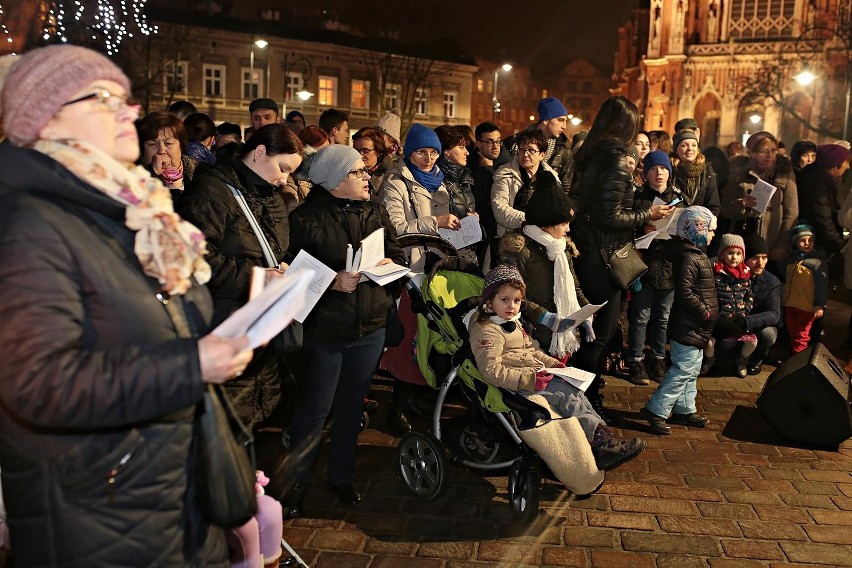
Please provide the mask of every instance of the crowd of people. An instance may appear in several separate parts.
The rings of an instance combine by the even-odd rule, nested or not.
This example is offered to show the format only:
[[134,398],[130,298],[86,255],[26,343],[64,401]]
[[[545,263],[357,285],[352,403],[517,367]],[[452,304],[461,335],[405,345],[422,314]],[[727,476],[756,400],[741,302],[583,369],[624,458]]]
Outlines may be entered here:
[[[326,481],[341,503],[354,507],[362,499],[353,482],[357,438],[372,379],[385,347],[388,318],[398,297],[401,320],[414,320],[399,282],[384,287],[347,270],[346,250],[379,228],[385,230],[385,260],[423,271],[434,261],[419,247],[400,248],[398,236],[460,229],[463,219],[476,217],[484,239],[458,252],[488,275],[477,316],[470,325],[475,357],[485,381],[525,394],[542,393],[562,415],[580,419],[600,469],[611,469],[643,451],[644,441],[615,439],[606,425],[612,422],[601,393],[613,360],[624,359],[624,378],[637,385],[659,384],[641,413],[654,434],[671,434],[670,423],[702,428],[709,422],[696,409],[697,376],[716,372],[744,378],[761,372],[780,336],[789,355],[819,340],[831,278],[841,278],[852,221],[849,143],[796,142],[789,158],[772,132],[753,133],[742,149],[702,148],[700,127],[691,117],[679,121],[672,132],[641,132],[637,106],[621,96],[605,101],[588,131],[566,137],[568,109],[554,96],[540,100],[537,121],[519,133],[502,132],[497,124],[427,126],[414,123],[402,137],[401,118],[393,111],[351,135],[347,113],[328,108],[312,126],[298,110],[281,117],[277,102],[261,97],[249,105],[250,129],[215,121],[185,101],[140,117],[126,76],[105,57],[83,48],[58,46],[34,50],[13,63],[2,91],[4,194],[0,240],[0,269],[7,293],[0,305],[4,381],[0,381],[0,461],[13,544],[27,565],[50,565],[65,557],[105,566],[133,555],[141,564],[278,565],[282,510],[266,503],[250,524],[227,534],[207,525],[193,497],[192,423],[205,383],[222,383],[242,420],[254,429],[268,422],[287,396],[296,401],[292,419],[289,488],[283,500],[283,517],[299,517],[311,487],[324,423],[333,416]],[[224,339],[207,333],[247,301],[254,267],[281,274],[300,251],[307,251],[337,274],[301,328],[252,352],[246,338]],[[398,376],[387,424],[395,435],[407,433],[416,377]],[[570,364],[596,376],[584,393],[543,370]],[[620,251],[641,257],[648,270],[625,285],[615,275]],[[763,181],[776,189],[767,206],[759,206],[753,191]],[[29,95],[49,78],[54,86],[34,108]],[[528,300],[541,308],[535,321],[523,321],[521,305]],[[571,314],[590,303],[604,306],[580,323]],[[637,252],[634,242],[654,231],[657,237]],[[284,375],[294,377],[296,388],[281,394]],[[173,322],[175,306],[189,329]]]

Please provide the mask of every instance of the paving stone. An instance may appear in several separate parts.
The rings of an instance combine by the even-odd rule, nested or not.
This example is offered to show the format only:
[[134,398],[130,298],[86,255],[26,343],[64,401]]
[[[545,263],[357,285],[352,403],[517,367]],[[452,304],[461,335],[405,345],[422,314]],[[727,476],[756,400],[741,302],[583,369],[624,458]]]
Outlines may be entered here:
[[572,527],[564,531],[563,538],[566,545],[581,547],[595,547],[614,548],[618,541],[618,534],[615,530],[607,528],[579,527]]
[[779,560],[785,558],[778,544],[764,541],[738,540],[721,539],[721,545],[726,555],[735,558],[742,558],[756,560]]
[[678,499],[694,501],[709,501],[722,502],[722,497],[720,491],[712,489],[698,489],[682,487],[675,487],[664,486],[657,488],[659,493],[659,497],[665,499]]
[[713,558],[709,560],[710,564],[710,568],[764,568],[764,563],[756,560],[735,559],[721,558]]
[[384,556],[376,559],[371,565],[370,563],[370,568],[399,568],[403,567],[408,568],[442,568],[444,564],[444,560],[440,559],[409,557],[404,557]]
[[686,483],[691,487],[696,488],[726,490],[738,490],[745,489],[745,486],[740,479],[732,478],[728,478],[716,476],[714,471],[713,475],[702,476],[694,475],[687,475],[685,478]]
[[793,481],[793,485],[801,494],[824,495],[839,495],[840,493],[836,486],[833,482],[821,481]]
[[757,467],[756,469],[764,479],[771,480],[799,480],[803,479],[802,473],[796,469],[767,466]]
[[677,533],[699,535],[709,535],[735,537],[741,537],[742,533],[735,522],[727,519],[719,519],[695,517],[658,516],[658,521],[662,530],[671,533]]
[[764,521],[771,521],[784,522],[796,524],[803,524],[812,522],[806,510],[788,506],[780,506],[755,504],[754,509],[760,519]]
[[599,490],[599,494],[610,495],[626,495],[648,497],[656,497],[658,494],[657,488],[648,484],[636,483],[607,483]]
[[831,498],[833,503],[841,510],[852,511],[852,497],[840,496],[835,496]]
[[769,461],[768,456],[756,454],[732,454],[728,456],[733,464],[758,466],[763,465],[768,465]]
[[469,560],[474,558],[476,553],[476,542],[424,542],[420,546],[416,553],[420,557],[425,557],[447,559]]
[[755,521],[739,521],[739,525],[742,530],[743,534],[746,538],[772,540],[785,540],[806,541],[807,537],[801,527],[789,523],[779,522]]
[[543,548],[542,555],[542,566],[556,566],[563,567],[584,568],[588,566],[588,562],[585,551],[578,549],[573,549],[562,546],[557,547],[551,546]]
[[404,542],[389,540],[382,540],[374,538],[369,538],[366,543],[364,549],[365,553],[373,554],[379,556],[413,556],[421,545],[414,542]]
[[708,517],[733,519],[737,520],[742,519],[748,520],[752,519],[756,519],[756,515],[752,507],[746,504],[735,504],[719,503],[699,502],[696,505],[703,516]]
[[791,482],[787,480],[774,480],[752,479],[747,479],[743,482],[753,491],[762,491],[782,493],[794,493],[796,492]]
[[315,531],[313,528],[301,527],[285,526],[283,536],[292,547],[302,547],[307,546]]
[[675,486],[682,486],[683,484],[681,476],[669,473],[654,472],[652,473],[634,474],[634,478],[636,482],[652,485],[658,487],[662,485]]
[[657,568],[707,568],[704,559],[693,556],[680,555],[660,554],[656,560],[656,564]]
[[[848,475],[852,475],[848,472],[852,471],[852,460],[819,460],[812,463],[813,470],[820,470],[844,472]],[[846,482],[849,482],[848,478]]]
[[671,463],[678,463],[680,462],[698,464],[728,464],[729,462],[726,454],[719,451],[706,451],[702,452],[690,450],[684,451],[667,450],[663,452],[665,460]]
[[[830,482],[838,484],[845,483],[852,483],[852,474],[846,471],[822,470],[818,469],[810,469],[802,471],[804,479],[811,481],[821,481]],[[848,465],[852,468],[852,463]]]
[[789,542],[782,542],[781,547],[790,561],[797,562],[808,562],[816,564],[823,564],[833,566],[852,566],[852,548],[846,546],[827,544],[820,544]]
[[[318,568],[365,568],[371,564],[371,557],[367,555],[341,552],[331,552],[321,551],[311,566]],[[399,566],[406,564],[396,564]],[[405,559],[406,562],[410,559]]]
[[356,531],[324,528],[317,530],[310,543],[310,547],[326,550],[333,550],[355,552],[362,550],[365,542],[365,537],[362,532]]
[[809,512],[817,524],[830,525],[843,525],[852,527],[852,511],[838,511],[814,509]]
[[687,440],[679,438],[675,438],[670,436],[664,437],[649,437],[646,441],[648,449],[665,450],[693,450],[694,448],[693,444],[698,442],[691,442]]
[[644,530],[653,531],[658,527],[654,517],[650,515],[636,514],[610,513],[590,512],[587,515],[589,526],[596,527],[607,527],[625,529]]
[[779,496],[773,493],[745,491],[723,491],[722,494],[725,499],[730,502],[735,503],[764,504],[779,504],[782,502]]
[[830,509],[835,509],[836,506],[829,496],[819,495],[787,494],[782,494],[781,497],[786,504],[797,507],[804,507]]
[[689,554],[703,556],[722,556],[717,540],[711,537],[673,534],[662,534],[639,532],[625,531],[621,533],[622,547],[627,551],[668,553],[677,554]]
[[499,561],[512,564],[519,563],[527,563],[536,564],[539,554],[539,547],[531,545],[520,545],[508,542],[492,542],[487,541],[480,543],[477,559],[491,561]]
[[595,549],[591,551],[591,566],[595,568],[655,568],[655,557],[651,554],[638,554],[634,552],[611,551]]
[[660,472],[672,474],[689,474],[695,476],[711,476],[715,475],[715,469],[713,465],[708,463],[697,463],[694,461],[680,462],[682,463],[664,461],[666,462],[654,463],[649,464],[650,472]]
[[620,496],[612,496],[609,501],[613,511],[644,513],[678,515],[695,515],[695,506],[690,502],[685,500],[665,499],[638,497]]
[[852,545],[852,527],[846,526],[818,525],[806,525],[804,529],[811,541],[821,543],[843,544]]
[[759,478],[760,475],[754,466],[740,465],[717,465],[715,469],[718,476],[723,477],[750,478]]
[[572,502],[570,507],[578,509],[584,509],[609,510],[609,504],[607,495],[596,494],[585,499]]

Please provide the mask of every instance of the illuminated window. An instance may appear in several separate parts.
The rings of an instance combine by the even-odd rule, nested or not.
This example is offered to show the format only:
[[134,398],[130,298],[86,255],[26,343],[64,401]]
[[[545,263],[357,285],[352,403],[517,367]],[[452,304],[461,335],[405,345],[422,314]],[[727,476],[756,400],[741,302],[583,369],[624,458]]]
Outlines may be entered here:
[[225,97],[225,79],[226,69],[224,65],[217,65],[205,64],[202,69],[204,80],[204,96],[221,98]]
[[320,75],[319,78],[319,84],[318,89],[319,93],[318,100],[318,104],[322,106],[335,106],[337,103],[337,83],[338,79],[336,77],[324,76]]
[[479,92],[483,92],[484,90],[484,80],[482,79],[477,79],[477,91]]
[[732,0],[730,6],[729,33],[731,38],[742,40],[785,38],[793,37],[796,11],[796,0]]
[[444,117],[449,118],[456,118],[456,98],[457,94],[453,92],[445,92],[443,96],[443,105]]
[[351,85],[351,108],[354,109],[369,110],[369,91],[370,85],[369,81],[361,80],[352,80]]

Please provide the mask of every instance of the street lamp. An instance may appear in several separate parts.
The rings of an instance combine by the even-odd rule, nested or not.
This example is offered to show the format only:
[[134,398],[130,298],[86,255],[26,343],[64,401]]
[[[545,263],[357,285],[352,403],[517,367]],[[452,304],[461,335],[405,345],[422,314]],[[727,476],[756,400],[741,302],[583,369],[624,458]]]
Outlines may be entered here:
[[806,86],[810,84],[815,80],[816,76],[806,67],[805,69],[795,76],[796,81],[802,86]]
[[760,115],[756,114],[752,114],[749,118],[749,119],[752,124],[756,124],[760,122],[762,118]]
[[[255,90],[254,65],[255,55],[255,46],[259,49],[264,49],[268,46],[268,42],[262,39],[258,39],[252,43],[250,50],[250,75],[249,94],[252,99],[257,97],[257,94]],[[267,68],[269,62],[267,56]],[[268,90],[268,84],[267,86],[267,92]]]
[[582,122],[582,120],[578,117],[575,116],[570,119],[571,124],[575,126],[579,126]]
[[[299,56],[291,60],[290,57],[291,53],[285,53],[283,62],[284,82],[284,96],[285,106],[287,101],[293,100],[294,95],[300,102],[300,110],[304,111],[304,103],[315,95],[307,89],[306,85],[312,74],[312,64],[305,56]],[[300,90],[291,93],[290,88],[290,80],[289,76],[291,71],[302,66],[304,70],[299,70],[300,84]]]
[[501,112],[501,106],[497,96],[497,89],[499,76],[499,72],[501,69],[505,72],[508,72],[512,70],[512,65],[508,63],[504,63],[503,65],[495,69],[494,73],[493,90],[492,107],[493,111],[492,118],[493,120],[495,118],[495,114]]

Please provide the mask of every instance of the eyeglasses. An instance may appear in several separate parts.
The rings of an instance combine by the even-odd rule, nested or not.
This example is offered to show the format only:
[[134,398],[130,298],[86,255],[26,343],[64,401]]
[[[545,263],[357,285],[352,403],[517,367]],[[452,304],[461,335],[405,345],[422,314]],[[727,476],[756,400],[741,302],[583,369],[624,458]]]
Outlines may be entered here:
[[529,148],[519,147],[518,150],[518,154],[521,155],[533,155],[537,154],[541,152],[541,150],[534,148]]
[[357,151],[362,155],[366,155],[376,150],[373,148],[356,148]]
[[79,97],[70,101],[65,102],[60,106],[67,106],[78,103],[91,100],[95,101],[103,105],[112,112],[116,112],[128,108],[139,108],[138,104],[127,96],[117,95],[105,90],[99,90],[99,91]]
[[362,169],[352,170],[348,172],[346,172],[350,175],[354,175],[356,178],[359,177],[369,176],[369,170],[366,168],[360,168]]
[[489,146],[499,146],[502,144],[503,140],[499,138],[494,140],[486,139],[479,139],[478,142],[485,144]]
[[434,150],[428,150],[422,149],[420,150],[416,150],[414,153],[418,155],[418,156],[422,158],[435,159],[439,156],[438,152]]

